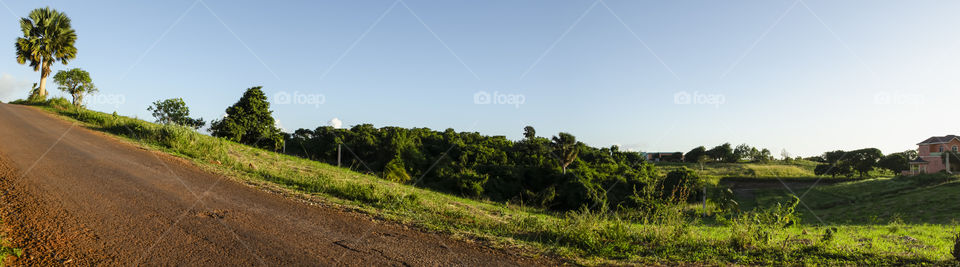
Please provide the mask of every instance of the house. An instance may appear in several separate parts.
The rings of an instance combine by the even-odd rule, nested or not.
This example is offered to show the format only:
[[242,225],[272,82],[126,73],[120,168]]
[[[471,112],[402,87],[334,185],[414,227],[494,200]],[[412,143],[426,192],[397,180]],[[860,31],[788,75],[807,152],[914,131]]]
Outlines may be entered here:
[[683,162],[683,152],[643,152],[645,159],[649,162]]
[[[960,136],[953,135],[937,136],[931,137],[917,144],[918,146],[918,157],[909,161],[910,169],[902,174],[909,175],[923,173],[934,173],[947,170],[947,165],[941,156],[944,152],[949,151],[957,152],[960,147]],[[960,164],[954,164],[954,166],[949,166],[951,172],[960,172]]]

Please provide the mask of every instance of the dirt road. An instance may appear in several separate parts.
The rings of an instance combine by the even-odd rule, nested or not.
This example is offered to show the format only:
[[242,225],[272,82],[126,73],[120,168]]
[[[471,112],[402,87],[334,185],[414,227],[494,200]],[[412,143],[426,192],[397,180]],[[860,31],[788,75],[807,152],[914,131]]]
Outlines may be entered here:
[[25,250],[27,255],[14,261],[15,265],[221,265],[238,266],[261,265],[411,265],[415,266],[456,265],[528,265],[553,264],[545,259],[528,259],[514,254],[370,219],[366,216],[289,200],[204,171],[169,156],[135,147],[100,133],[63,121],[30,107],[0,104],[0,213],[10,240]]

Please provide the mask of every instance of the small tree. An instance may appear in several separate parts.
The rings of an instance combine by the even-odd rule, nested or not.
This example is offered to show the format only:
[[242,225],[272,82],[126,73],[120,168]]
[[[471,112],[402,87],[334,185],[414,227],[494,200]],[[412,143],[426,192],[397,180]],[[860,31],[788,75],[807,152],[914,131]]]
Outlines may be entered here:
[[173,98],[155,102],[146,110],[154,112],[152,114],[157,123],[168,124],[174,124],[198,129],[207,123],[201,118],[194,119],[189,117],[189,109],[181,98]]
[[533,126],[527,126],[525,127],[524,128],[524,137],[529,140],[536,138],[536,132]]
[[74,106],[81,107],[83,106],[83,99],[84,95],[92,94],[98,91],[91,78],[88,72],[79,68],[74,68],[66,71],[62,70],[57,72],[52,79],[59,85],[58,89],[70,94],[72,97],[72,102]]
[[559,158],[563,172],[565,175],[568,166],[575,161],[579,152],[578,143],[573,135],[566,133],[562,132],[552,138],[554,147],[556,151],[560,153]]
[[222,119],[212,121],[210,129],[212,135],[216,137],[222,137],[229,140],[266,149],[277,150],[283,147],[283,136],[280,130],[275,126],[275,122],[270,111],[266,96],[261,89],[261,86],[257,86],[248,89],[238,102],[226,109],[226,116]]

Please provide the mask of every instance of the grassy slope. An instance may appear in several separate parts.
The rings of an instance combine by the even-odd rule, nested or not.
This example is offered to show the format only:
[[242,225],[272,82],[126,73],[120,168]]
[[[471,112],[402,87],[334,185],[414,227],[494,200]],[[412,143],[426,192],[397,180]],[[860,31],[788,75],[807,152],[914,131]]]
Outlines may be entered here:
[[[960,181],[957,177],[937,174],[925,176],[888,178],[880,178],[826,186],[816,186],[807,193],[804,199],[813,212],[807,212],[805,220],[823,220],[830,223],[857,224],[872,224],[899,220],[908,223],[931,223],[956,225],[960,219]],[[760,206],[784,200],[784,190],[777,189],[758,193],[757,201]],[[808,188],[798,188],[793,190],[799,194],[804,194]]]
[[[130,142],[169,153],[191,161],[207,170],[224,174],[246,182],[294,194],[306,199],[337,205],[370,214],[376,217],[435,231],[449,233],[456,237],[480,240],[494,246],[520,248],[533,254],[552,253],[582,264],[667,263],[693,262],[723,264],[820,263],[838,264],[863,263],[885,264],[906,263],[942,263],[948,260],[945,241],[949,234],[946,226],[839,226],[840,234],[831,241],[820,240],[823,229],[812,226],[795,226],[784,229],[768,229],[756,224],[709,225],[671,216],[667,211],[655,221],[641,224],[619,219],[615,216],[584,212],[557,213],[478,200],[465,199],[388,181],[320,163],[253,148],[199,134],[188,129],[157,125],[136,119],[89,111],[78,112],[54,100],[54,104],[40,107],[50,112],[83,122],[88,127],[119,135]],[[761,230],[770,233],[770,238],[743,242],[743,238]],[[915,243],[887,237],[904,231],[919,240]],[[860,245],[868,238],[870,246]]]
[[815,177],[813,170],[817,163],[806,161],[794,161],[790,163],[773,162],[765,164],[757,163],[710,163],[704,164],[702,172],[700,165],[695,163],[657,163],[658,170],[664,174],[668,172],[682,167],[686,167],[697,171],[702,175],[713,178],[734,177],[766,177],[770,178],[777,177],[781,178],[790,177]]

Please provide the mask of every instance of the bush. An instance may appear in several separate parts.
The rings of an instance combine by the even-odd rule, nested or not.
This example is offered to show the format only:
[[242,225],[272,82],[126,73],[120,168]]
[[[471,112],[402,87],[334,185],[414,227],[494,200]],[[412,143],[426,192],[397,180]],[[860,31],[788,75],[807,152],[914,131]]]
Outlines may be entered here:
[[661,184],[662,188],[662,194],[663,198],[679,201],[694,201],[701,198],[703,196],[701,190],[699,190],[704,184],[701,178],[692,170],[683,166],[682,168],[669,172]]

